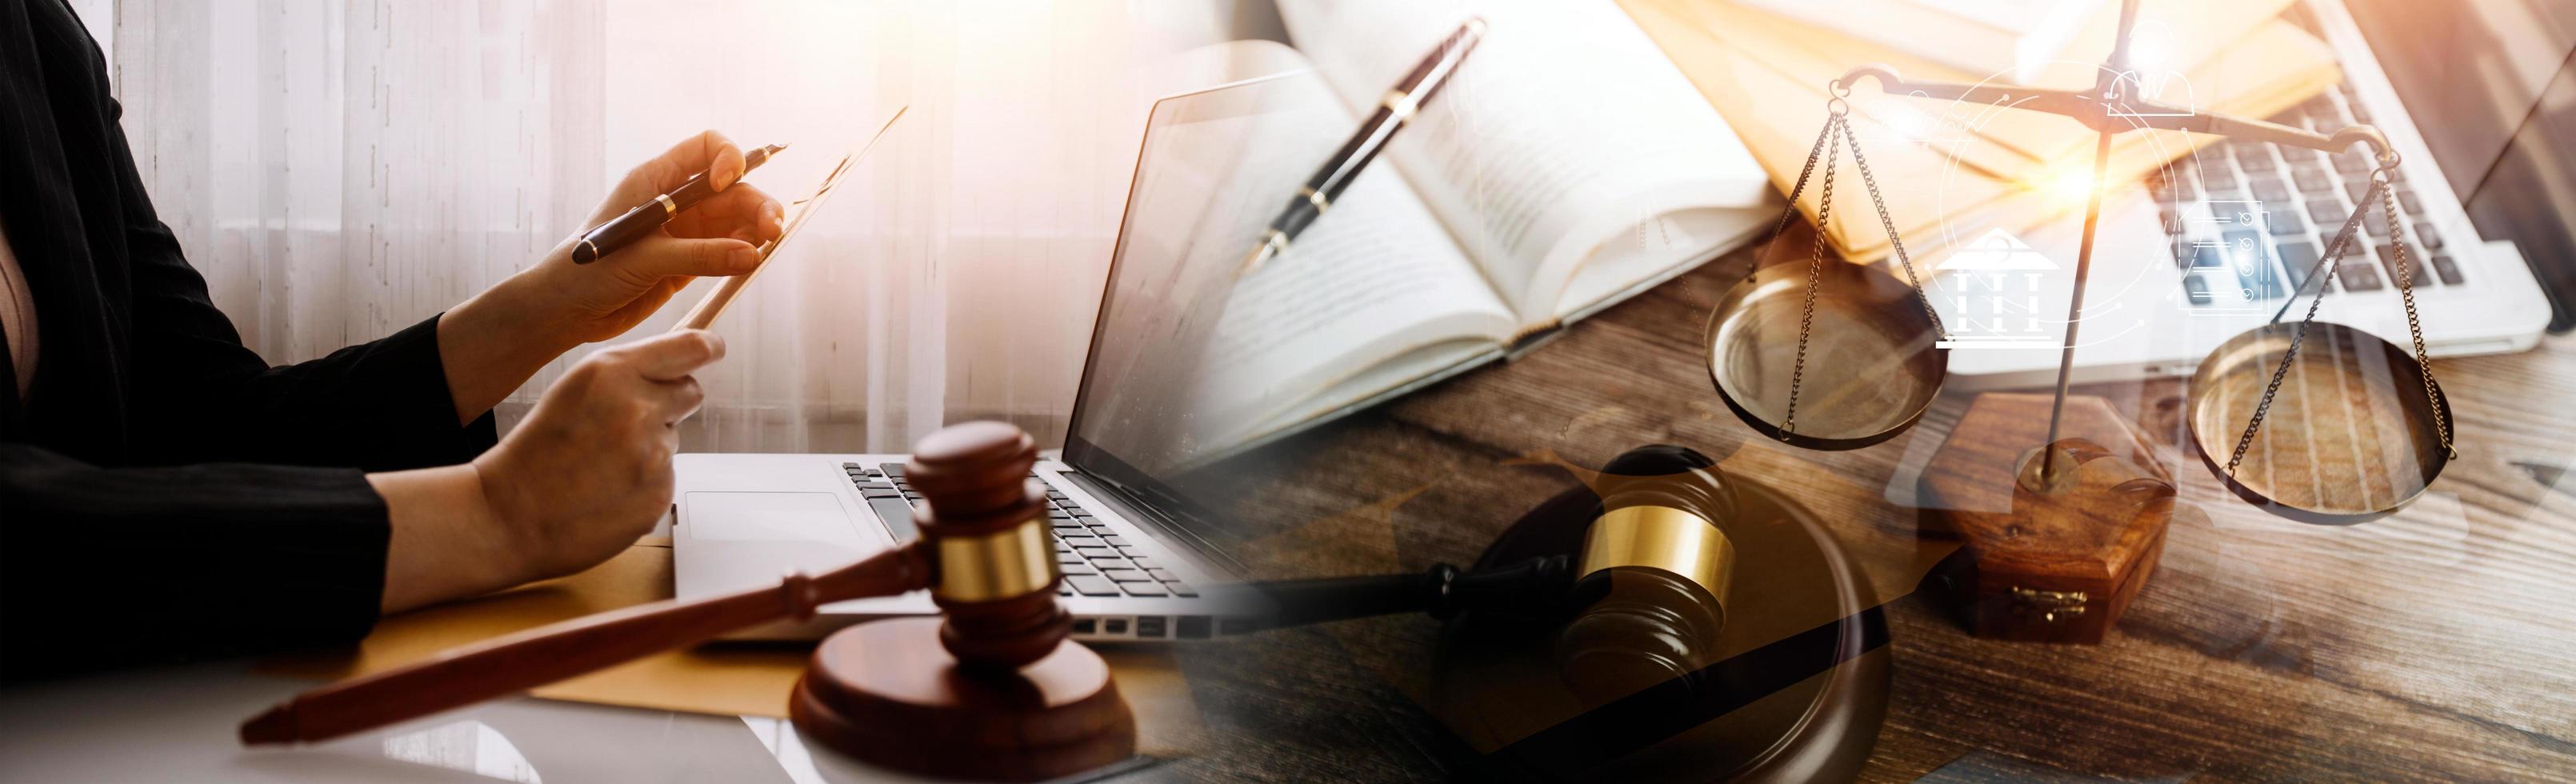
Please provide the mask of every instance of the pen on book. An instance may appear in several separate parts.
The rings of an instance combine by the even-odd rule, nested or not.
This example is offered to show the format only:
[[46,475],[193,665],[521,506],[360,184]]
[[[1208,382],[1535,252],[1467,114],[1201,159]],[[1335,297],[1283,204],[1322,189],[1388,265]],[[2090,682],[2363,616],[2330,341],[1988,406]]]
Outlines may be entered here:
[[[588,264],[641,238],[665,224],[680,212],[688,209],[716,193],[710,181],[710,171],[701,171],[671,192],[659,195],[621,215],[584,233],[572,248],[572,260],[578,264]],[[757,168],[776,153],[785,149],[787,144],[774,144],[745,152],[744,175]]]
[[1387,93],[1351,138],[1314,174],[1284,210],[1269,225],[1258,244],[1237,268],[1237,276],[1251,273],[1275,255],[1285,251],[1289,243],[1318,218],[1380,152],[1398,131],[1444,86],[1485,33],[1486,23],[1480,18],[1471,18],[1433,50]]

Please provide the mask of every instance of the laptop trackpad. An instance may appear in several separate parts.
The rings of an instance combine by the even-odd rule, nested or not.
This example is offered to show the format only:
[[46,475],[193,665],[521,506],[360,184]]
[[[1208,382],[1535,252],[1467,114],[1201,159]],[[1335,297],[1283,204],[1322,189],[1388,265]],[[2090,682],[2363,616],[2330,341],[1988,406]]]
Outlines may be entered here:
[[825,492],[691,492],[686,494],[687,514],[686,534],[692,539],[727,541],[816,541],[861,545],[851,518],[837,495]]

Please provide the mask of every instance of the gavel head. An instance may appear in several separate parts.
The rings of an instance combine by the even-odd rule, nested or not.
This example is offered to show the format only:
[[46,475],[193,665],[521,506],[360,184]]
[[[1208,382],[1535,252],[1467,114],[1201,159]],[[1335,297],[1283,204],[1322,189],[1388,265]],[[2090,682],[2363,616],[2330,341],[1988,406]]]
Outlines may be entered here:
[[1725,619],[1724,607],[1735,566],[1735,546],[1724,529],[1737,518],[1735,491],[1709,458],[1685,447],[1657,445],[1630,450],[1607,464],[1594,489],[1601,498],[1603,513],[1588,527],[1575,572],[1579,605],[1556,640],[1555,652],[1568,686],[1580,694],[1606,700],[1697,670],[1713,650]]
[[1002,422],[972,422],[944,428],[918,441],[905,474],[923,496],[926,507],[917,518],[933,567],[932,599],[946,612],[940,641],[963,667],[987,669],[1014,669],[1045,657],[1070,635],[1071,619],[1055,600],[1060,575],[1048,535],[1047,504],[1043,486],[1030,475],[1038,455],[1033,441],[1021,428]]

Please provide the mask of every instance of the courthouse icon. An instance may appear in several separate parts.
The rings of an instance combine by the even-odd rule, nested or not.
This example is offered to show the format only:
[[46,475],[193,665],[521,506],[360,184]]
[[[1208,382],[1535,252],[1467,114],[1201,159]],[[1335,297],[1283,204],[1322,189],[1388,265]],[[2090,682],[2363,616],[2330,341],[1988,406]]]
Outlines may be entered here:
[[2060,267],[2013,235],[1993,228],[1936,266],[1953,279],[1943,294],[1953,298],[1953,312],[1960,315],[1949,325],[1950,339],[1937,344],[1945,348],[2058,348],[2063,327],[2041,319],[2041,287],[2043,275]]

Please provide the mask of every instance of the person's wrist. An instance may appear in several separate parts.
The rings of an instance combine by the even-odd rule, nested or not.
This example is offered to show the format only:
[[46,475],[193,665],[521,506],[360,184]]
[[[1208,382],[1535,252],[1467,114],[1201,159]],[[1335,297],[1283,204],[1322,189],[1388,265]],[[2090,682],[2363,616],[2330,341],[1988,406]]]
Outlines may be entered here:
[[510,276],[484,293],[495,298],[495,309],[505,313],[512,332],[532,354],[542,354],[541,364],[588,342],[579,308],[566,294],[572,289],[565,281],[557,280],[561,267],[569,265],[568,253],[558,247],[536,265]]
[[502,464],[496,448],[466,465],[473,480],[472,498],[490,542],[489,555],[505,573],[510,586],[552,576],[548,553],[549,539],[539,534],[540,527],[532,518],[526,493],[512,483],[515,472]]

